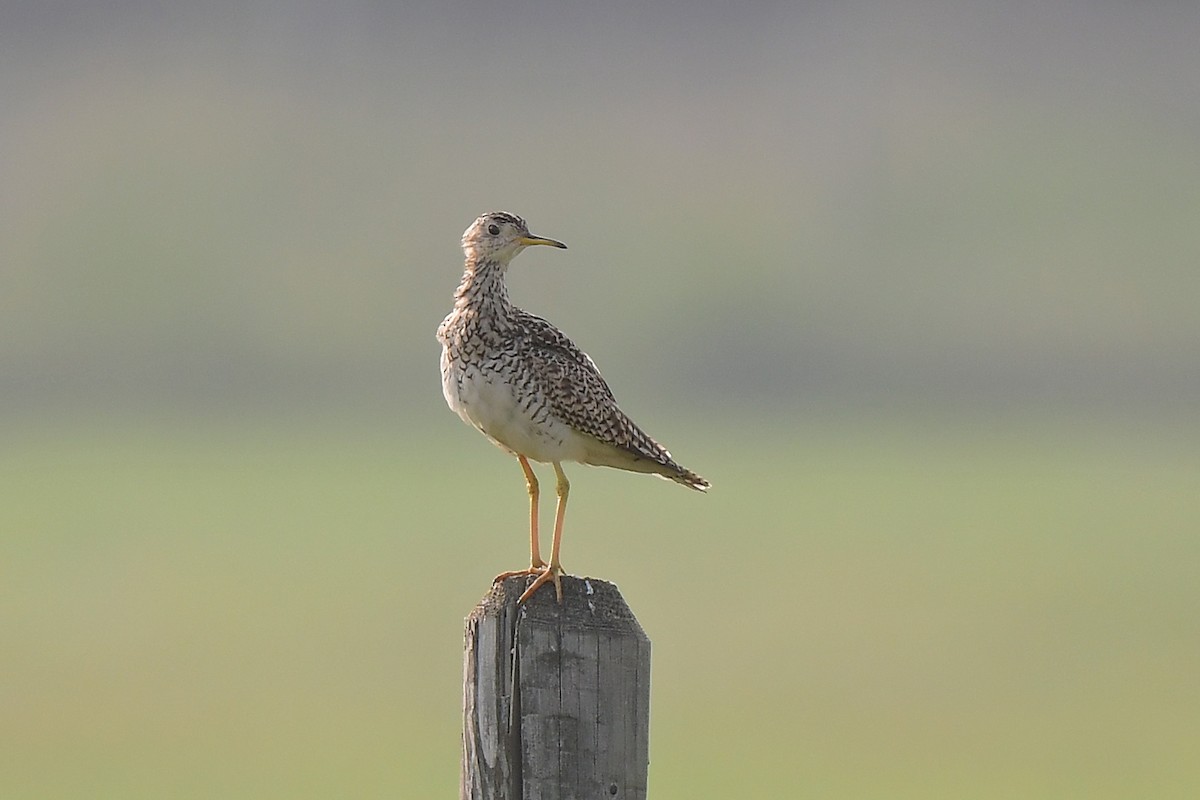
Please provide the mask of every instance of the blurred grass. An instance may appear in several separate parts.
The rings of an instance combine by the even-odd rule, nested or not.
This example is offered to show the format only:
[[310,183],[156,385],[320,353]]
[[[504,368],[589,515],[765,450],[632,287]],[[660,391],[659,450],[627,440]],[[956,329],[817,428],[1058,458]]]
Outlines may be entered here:
[[[563,555],[567,570],[617,581],[654,641],[651,786],[655,797],[1186,797],[1199,791],[1200,708],[1197,565],[1200,561],[1200,451],[1194,430],[1032,419],[921,422],[848,418],[704,428],[695,419],[669,419],[662,434],[680,458],[715,482],[706,498],[645,478],[577,467]],[[453,797],[457,780],[462,619],[495,573],[524,560],[524,489],[517,468],[447,417],[429,425],[290,419],[266,423],[9,421],[0,450],[3,678],[0,688],[0,795],[4,797]]]

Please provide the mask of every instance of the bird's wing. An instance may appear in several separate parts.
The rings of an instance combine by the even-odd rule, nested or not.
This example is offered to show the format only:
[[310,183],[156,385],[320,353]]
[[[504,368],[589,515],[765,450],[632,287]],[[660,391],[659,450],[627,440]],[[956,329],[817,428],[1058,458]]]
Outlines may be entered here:
[[575,429],[608,444],[664,465],[674,465],[669,452],[643,431],[619,408],[609,387],[591,358],[558,329],[539,317],[522,312],[521,350],[541,391],[548,400],[551,413]]

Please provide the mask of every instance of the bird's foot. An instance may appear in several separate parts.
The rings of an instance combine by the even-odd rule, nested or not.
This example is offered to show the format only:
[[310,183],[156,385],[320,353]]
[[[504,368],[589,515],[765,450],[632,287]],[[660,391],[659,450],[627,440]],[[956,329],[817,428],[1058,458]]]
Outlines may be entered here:
[[508,578],[533,575],[538,577],[528,586],[518,599],[518,604],[522,604],[529,600],[540,587],[549,582],[553,582],[555,588],[557,603],[563,605],[563,592],[560,577],[562,570],[561,565],[548,565],[542,564],[525,569],[502,573],[494,578],[494,583],[500,582]]
[[539,558],[533,560],[529,568],[511,571],[507,571],[499,574],[493,579],[493,584],[501,582],[509,578],[531,575],[539,575],[547,568],[547,564]]
[[518,604],[522,604],[531,598],[538,588],[548,582],[552,581],[555,588],[557,603],[563,605],[563,592],[560,578],[561,566],[557,564],[552,564],[545,567],[534,581],[526,589],[518,599]]

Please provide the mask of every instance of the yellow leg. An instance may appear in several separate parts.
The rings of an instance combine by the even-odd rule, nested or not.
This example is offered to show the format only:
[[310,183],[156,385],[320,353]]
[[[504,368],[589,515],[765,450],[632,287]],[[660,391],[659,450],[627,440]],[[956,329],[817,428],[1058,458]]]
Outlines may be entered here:
[[530,534],[531,568],[536,569],[546,565],[540,558],[539,527],[539,486],[536,476],[532,470],[525,456],[517,456],[526,478],[528,492],[530,499]]
[[[553,466],[555,470],[557,479],[556,486],[556,492],[557,500],[555,526],[552,538],[551,566],[561,569],[559,554],[567,501],[570,488],[570,484],[559,462],[554,462]],[[561,589],[559,593],[561,599]]]
[[570,484],[559,462],[552,462],[557,478],[556,489],[557,501],[555,525],[552,541],[551,559],[549,565],[525,591],[520,597],[518,602],[525,602],[542,585],[549,581],[554,583],[557,601],[561,605],[563,601],[562,587],[559,575],[561,568],[559,557],[563,525]]
[[531,560],[529,569],[518,570],[502,573],[495,578],[494,583],[511,577],[541,573],[547,565],[540,557],[539,528],[539,486],[537,478],[525,456],[518,454],[518,459],[526,478],[527,489],[530,500],[530,544]]

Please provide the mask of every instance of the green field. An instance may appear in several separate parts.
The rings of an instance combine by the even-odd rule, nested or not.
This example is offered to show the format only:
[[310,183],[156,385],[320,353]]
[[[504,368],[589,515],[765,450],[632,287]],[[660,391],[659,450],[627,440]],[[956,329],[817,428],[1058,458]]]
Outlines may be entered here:
[[[1200,793],[1200,438],[1194,430],[1025,420],[899,422],[848,418],[714,430],[695,418],[670,420],[662,434],[682,460],[714,481],[707,498],[646,477],[576,467],[562,560],[569,571],[616,581],[654,642],[651,792],[655,800],[742,797],[999,798],[1191,797]],[[7,798],[140,798],[456,797],[463,619],[496,571],[521,566],[525,555],[524,492],[518,467],[448,416],[424,426],[298,420],[229,425],[179,419],[153,424],[12,423],[2,432],[0,521],[0,796]]]

